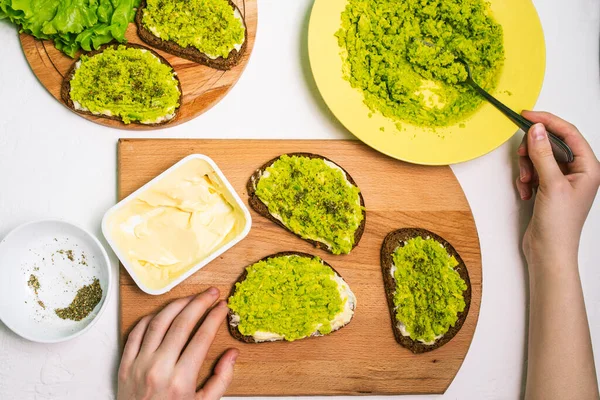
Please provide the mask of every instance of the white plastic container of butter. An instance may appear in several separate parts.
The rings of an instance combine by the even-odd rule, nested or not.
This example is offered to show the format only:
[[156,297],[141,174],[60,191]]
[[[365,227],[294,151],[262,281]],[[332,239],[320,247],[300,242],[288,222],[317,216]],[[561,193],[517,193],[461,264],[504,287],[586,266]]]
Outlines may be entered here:
[[[250,212],[225,176],[212,159],[204,155],[194,154],[184,158],[114,206],[105,213],[102,222],[103,234],[112,249],[140,289],[151,295],[158,295],[166,293],[244,239],[249,233],[252,223]],[[214,196],[214,187],[221,189],[218,193],[231,208],[236,216],[235,223],[228,219],[228,224],[234,223],[235,230],[231,229],[222,242],[214,241],[216,247],[208,248],[209,252],[196,263],[184,268],[180,268],[174,278],[167,278],[164,286],[158,287],[143,282],[151,282],[150,275],[171,274],[162,270],[155,264],[151,264],[148,270],[148,276],[145,276],[146,261],[132,261],[132,254],[136,254],[136,240],[147,233],[149,223],[143,217],[147,215],[159,215],[173,208],[181,214],[181,206],[163,206],[154,214],[152,210],[141,216],[134,214],[124,222],[118,222],[129,210],[153,206],[146,200],[141,200],[140,196],[148,197],[157,192],[169,201],[175,202],[180,201],[176,193],[169,198],[164,196],[158,189],[174,182],[193,165],[201,165],[209,170],[216,183],[211,181],[207,173],[203,178],[216,186],[210,186],[207,197]],[[214,223],[215,217],[201,215],[200,224]],[[181,186],[188,187],[194,182],[202,187],[198,180],[181,179]],[[161,254],[161,260],[166,260],[165,265],[169,266],[169,256],[176,253],[165,251],[167,255]],[[194,206],[194,201],[183,204],[184,213],[189,211],[184,208]],[[197,239],[197,226],[204,232],[204,226],[193,225],[194,232]],[[194,215],[193,211],[188,218],[192,226]],[[223,205],[221,204],[215,207],[223,213]],[[124,243],[123,237],[134,238]],[[148,246],[150,253],[157,246]],[[162,227],[163,221],[154,225]],[[175,239],[175,246],[181,244]],[[206,232],[212,233],[208,226]],[[165,237],[170,240],[173,235]],[[177,218],[181,222],[181,215]],[[198,239],[198,246],[202,245]],[[165,231],[168,226],[164,226]]]

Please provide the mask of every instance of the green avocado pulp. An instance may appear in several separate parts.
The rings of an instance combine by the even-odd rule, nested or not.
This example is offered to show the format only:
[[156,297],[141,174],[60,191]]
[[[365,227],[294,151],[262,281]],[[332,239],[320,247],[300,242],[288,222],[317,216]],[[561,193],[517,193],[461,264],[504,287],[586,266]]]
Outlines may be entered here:
[[331,322],[343,309],[346,300],[342,300],[335,277],[334,271],[323,263],[318,257],[311,258],[292,255],[269,258],[247,267],[247,276],[244,281],[236,283],[235,294],[229,298],[228,307],[240,317],[238,328],[244,336],[253,336],[256,332],[273,333],[281,336],[288,341],[292,341],[310,336],[318,330],[322,334],[329,334],[332,329]]
[[126,125],[135,120],[144,123],[157,123],[172,115],[179,105],[180,93],[177,80],[171,67],[163,63],[148,50],[119,46],[115,49],[110,47],[93,56],[81,55],[81,65],[76,70],[71,83],[70,98],[80,106],[96,114],[108,114],[120,117]]
[[242,45],[245,39],[245,28],[243,22],[234,13],[234,9],[227,0],[147,0],[147,5],[143,13],[142,22],[145,27],[155,35],[166,41],[173,41],[182,47],[192,46],[212,58],[222,57],[227,58],[236,45]]
[[342,27],[336,34],[342,53],[344,78],[364,94],[364,102],[373,112],[377,112],[397,122],[403,121],[417,126],[434,127],[448,126],[463,120],[475,111],[483,101],[475,91],[462,83],[467,77],[465,67],[457,61],[458,56],[469,63],[474,80],[489,92],[494,89],[504,61],[503,36],[502,28],[491,16],[488,3],[483,0],[349,0],[342,17]]
[[462,293],[467,289],[467,285],[454,268],[458,265],[457,260],[447,252],[441,244],[433,239],[425,239],[417,237],[407,241],[405,245],[396,249],[393,255],[393,262],[396,268],[394,275],[396,286],[396,291],[394,295],[394,304],[396,308],[396,320],[404,324],[412,340],[417,340],[427,343],[435,341],[437,337],[445,334],[451,326],[454,326],[458,318],[458,313],[464,311],[466,304]]
[[355,242],[355,233],[363,219],[363,208],[360,203],[359,188],[353,185],[349,185],[345,175],[340,169],[329,167],[323,159],[283,155],[271,166],[266,169],[266,174],[261,177],[256,188],[256,195],[268,208],[271,215],[278,217],[286,227],[303,238],[317,241],[328,245],[333,254],[349,254]]

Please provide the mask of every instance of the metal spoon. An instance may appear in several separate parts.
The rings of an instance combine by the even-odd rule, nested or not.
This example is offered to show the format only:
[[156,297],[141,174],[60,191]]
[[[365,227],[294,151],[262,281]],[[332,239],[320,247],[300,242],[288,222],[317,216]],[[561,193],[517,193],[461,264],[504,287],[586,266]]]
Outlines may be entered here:
[[[470,86],[489,102],[493,105],[512,121],[527,134],[527,133],[534,123],[509,108],[482,88],[473,80],[469,64],[464,60],[457,57],[457,61],[464,65],[468,75],[467,79],[463,82]],[[570,163],[574,161],[574,156],[570,147],[556,135],[548,131],[549,138],[555,159],[559,162],[564,163]]]

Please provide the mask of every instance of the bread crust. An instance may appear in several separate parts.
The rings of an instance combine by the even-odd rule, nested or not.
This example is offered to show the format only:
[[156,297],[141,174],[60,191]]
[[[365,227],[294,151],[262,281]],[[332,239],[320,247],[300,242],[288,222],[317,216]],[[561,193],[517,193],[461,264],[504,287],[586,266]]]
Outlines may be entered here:
[[[310,243],[317,248],[321,249],[333,254],[325,243],[303,238],[298,234],[292,231],[281,222],[270,214],[267,205],[262,202],[256,194],[256,186],[264,171],[283,156],[281,155],[271,160],[255,171],[248,181],[246,187],[249,198],[248,203],[252,209],[262,216],[268,219],[301,239]],[[332,163],[342,169],[350,183],[358,188],[358,186],[350,174],[342,167],[333,161],[323,156],[311,153],[299,153],[291,153],[283,154],[292,157],[292,156],[307,157],[313,159],[321,159]],[[367,217],[363,195],[359,191],[360,202],[362,207],[363,219],[360,225],[355,232],[354,239],[353,249],[359,244],[365,229]]]
[[[392,323],[392,330],[397,342],[410,350],[415,354],[428,352],[436,349],[442,346],[448,342],[458,333],[467,317],[469,311],[471,299],[471,285],[466,265],[460,256],[451,244],[441,237],[430,231],[418,228],[403,228],[390,233],[386,236],[381,249],[381,265],[385,292]],[[413,340],[408,336],[403,336],[398,326],[398,322],[394,308],[394,293],[396,289],[396,285],[395,280],[391,273],[393,262],[393,254],[396,248],[404,245],[403,242],[419,236],[424,238],[429,237],[442,244],[449,254],[455,257],[459,264],[454,268],[466,283],[468,288],[463,292],[465,303],[465,308],[462,312],[458,314],[458,319],[454,326],[451,326],[445,334],[431,345],[429,345]]]
[[[251,344],[270,343],[274,341],[266,341],[258,342],[251,336],[243,335],[239,330],[238,326],[232,325],[232,319],[235,313],[230,309],[228,313],[228,328],[232,337],[242,342]],[[261,261],[266,261],[267,259],[288,256],[294,255],[314,259],[316,256],[307,253],[292,251],[286,251],[267,256],[256,262],[251,265]],[[241,274],[233,285],[228,298],[234,295],[236,291],[236,284],[244,281],[247,276],[247,266],[242,274]],[[323,264],[333,270],[335,274],[343,279],[343,277],[327,262],[321,259]],[[328,335],[337,331],[350,324],[354,317],[354,313],[349,322],[332,331]],[[303,340],[309,338],[323,336],[322,334],[314,334],[310,336],[299,340]],[[282,341],[281,339],[276,341]]]
[[[141,45],[129,43],[121,43],[113,42],[106,45],[102,46],[97,50],[85,53],[86,56],[91,57],[101,53],[108,48],[116,48],[120,46],[124,46],[128,48],[143,49],[150,52],[159,59],[161,63],[169,66],[175,73],[174,75],[177,82],[178,88],[180,94],[178,102],[179,106],[174,110],[175,115],[173,118],[159,123],[145,124],[138,121],[130,121],[132,123],[144,126],[158,126],[165,125],[173,121],[177,118],[182,102],[182,92],[181,83],[177,74],[172,66],[167,60],[152,49]],[[74,77],[77,63],[81,60],[81,56],[75,60],[65,76],[61,88],[61,97],[66,106],[76,113],[109,119],[119,121],[124,124],[122,118],[118,116],[110,116],[98,114],[94,114],[89,111],[77,110],[70,96],[71,87],[70,82]]]
[[224,71],[229,70],[239,64],[247,48],[248,40],[248,31],[245,19],[239,9],[231,0],[227,0],[233,9],[238,11],[242,17],[244,28],[244,41],[240,50],[233,49],[227,58],[219,57],[213,60],[193,46],[183,47],[171,40],[166,41],[156,36],[145,27],[142,21],[144,11],[147,5],[146,0],[142,0],[140,5],[137,10],[135,20],[138,30],[139,37],[146,43],[151,46],[169,53],[212,68]]

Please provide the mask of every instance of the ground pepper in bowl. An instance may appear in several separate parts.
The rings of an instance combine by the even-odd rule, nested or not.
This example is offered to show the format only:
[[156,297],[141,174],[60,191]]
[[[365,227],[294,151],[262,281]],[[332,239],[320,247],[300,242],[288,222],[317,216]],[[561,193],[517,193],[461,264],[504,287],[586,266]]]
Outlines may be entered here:
[[487,2],[483,0],[349,0],[342,16],[342,26],[336,34],[342,51],[344,76],[353,87],[363,92],[365,104],[374,112],[378,112],[399,123],[404,122],[419,126],[432,127],[448,126],[466,119],[482,104],[482,100],[477,93],[465,85],[460,84],[467,76],[464,66],[457,61],[458,56],[468,62],[471,67],[474,80],[489,92],[495,88],[504,60],[503,35],[502,27],[493,19]]

